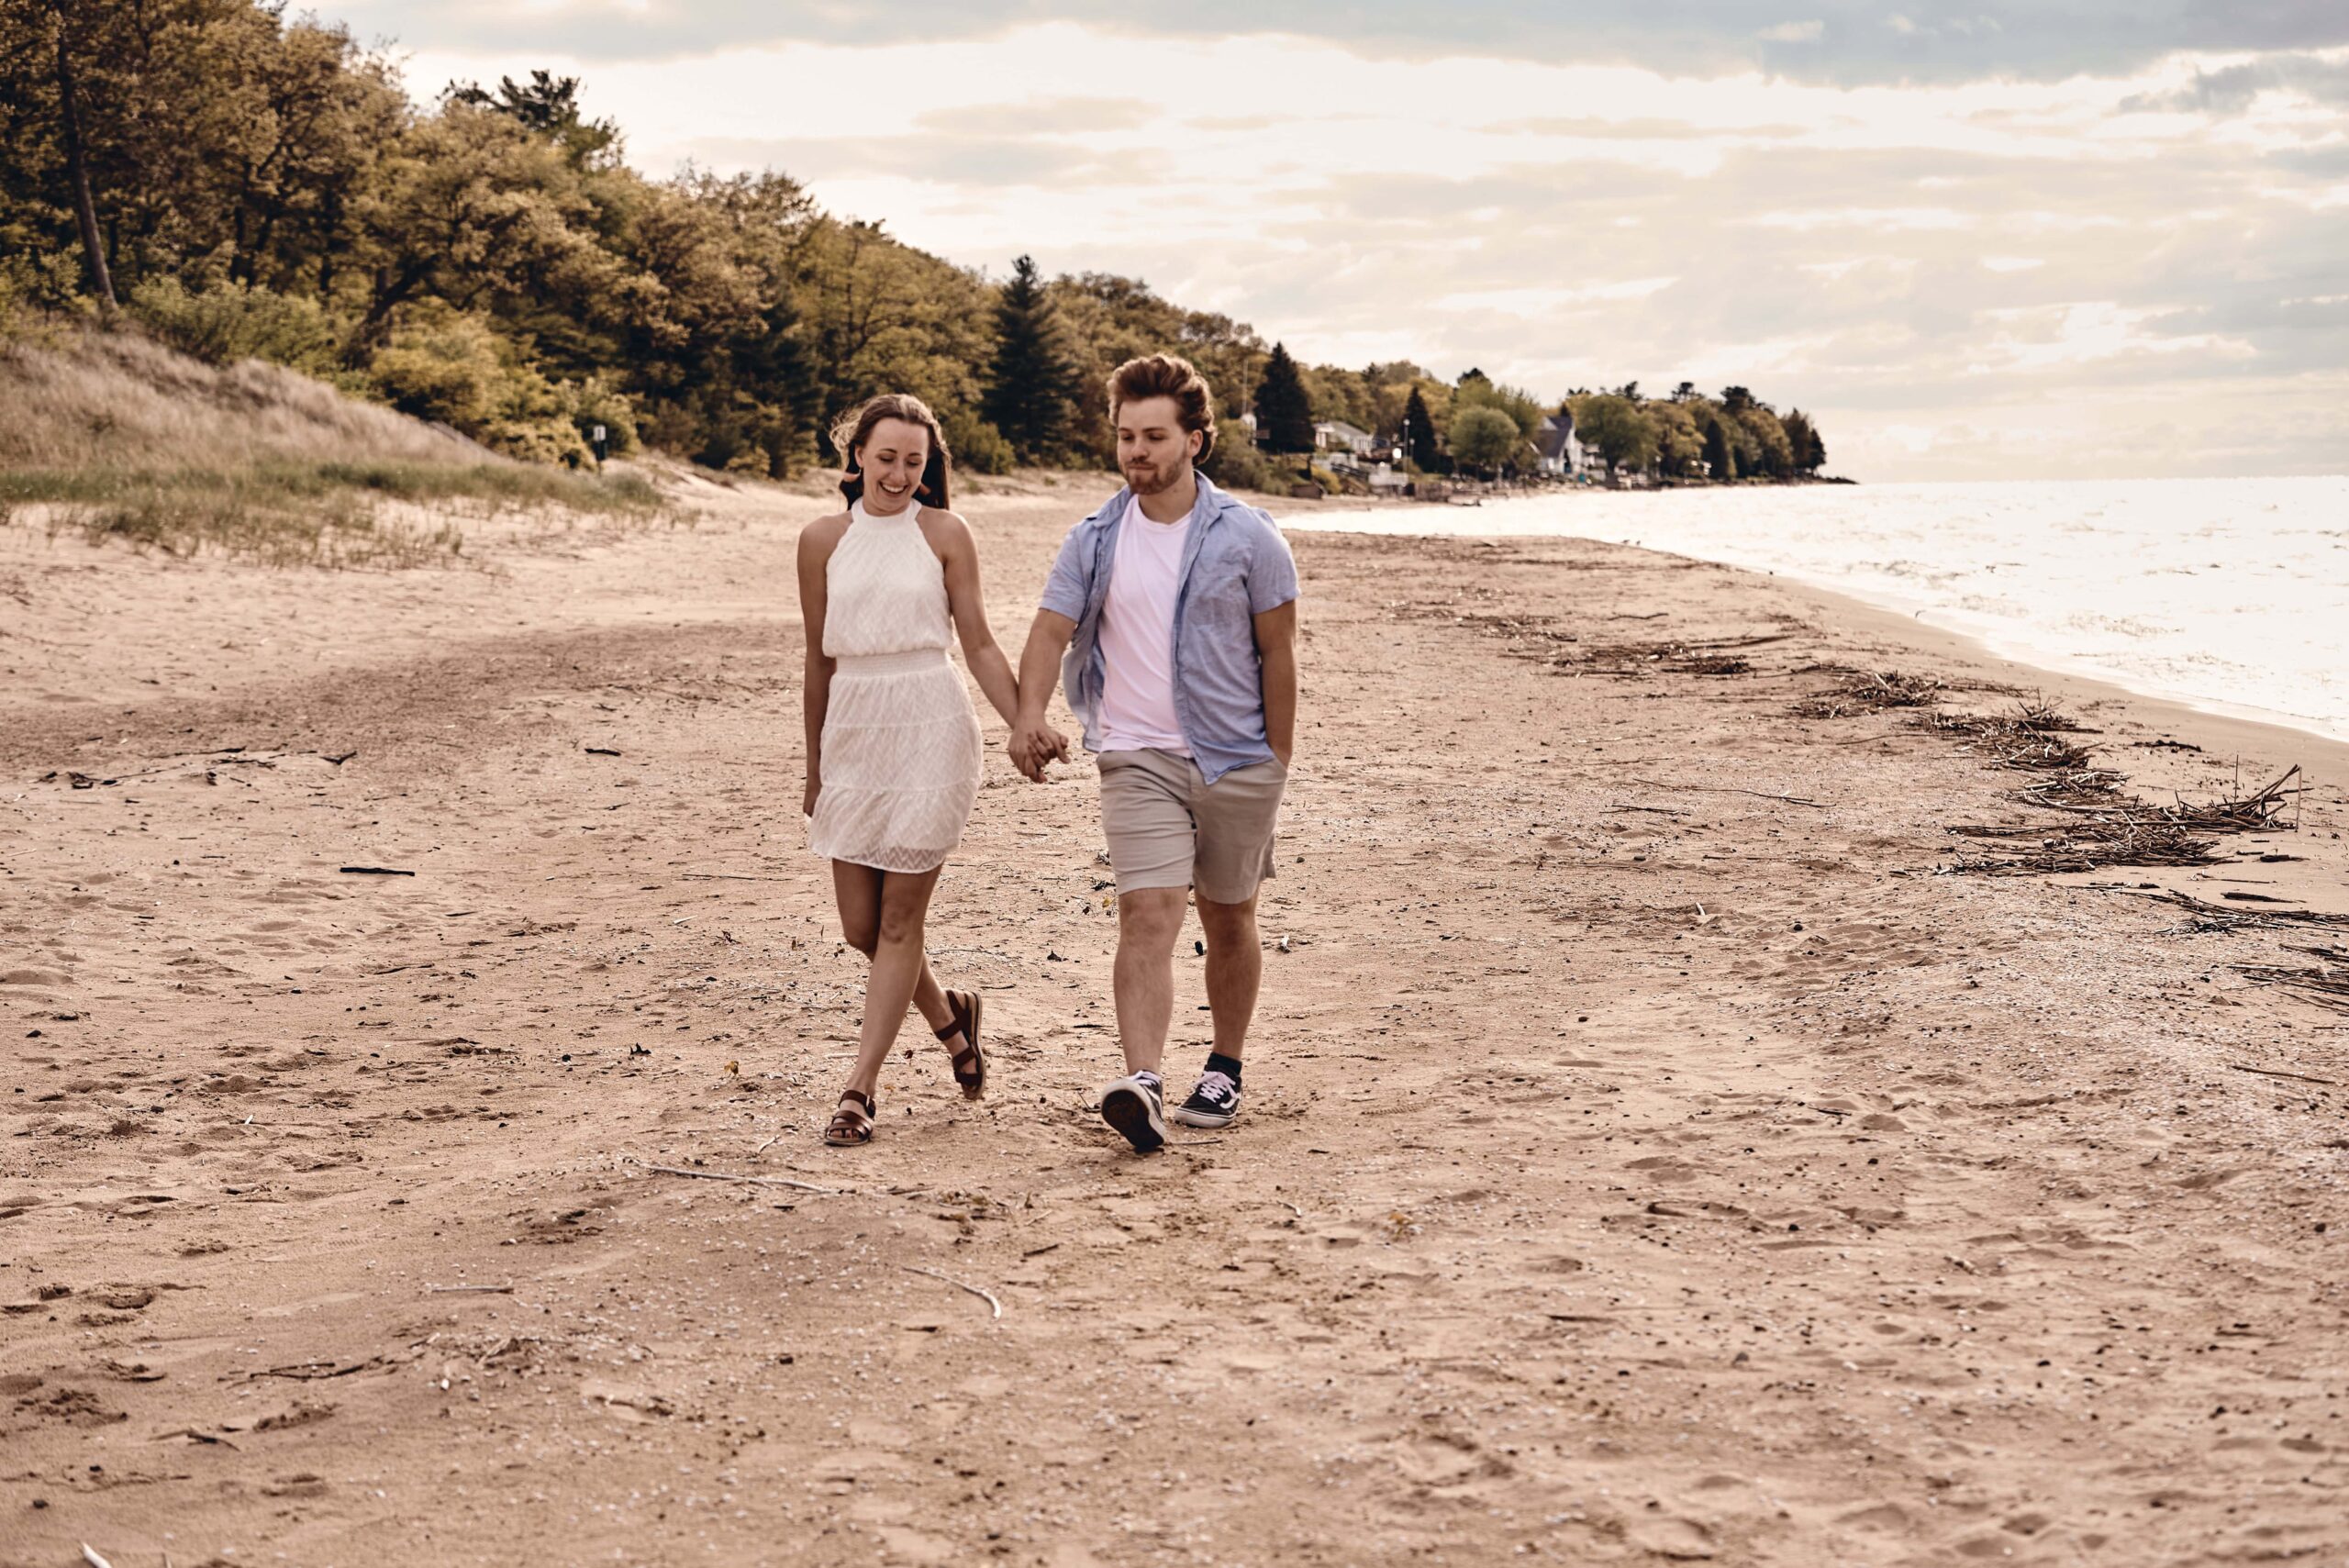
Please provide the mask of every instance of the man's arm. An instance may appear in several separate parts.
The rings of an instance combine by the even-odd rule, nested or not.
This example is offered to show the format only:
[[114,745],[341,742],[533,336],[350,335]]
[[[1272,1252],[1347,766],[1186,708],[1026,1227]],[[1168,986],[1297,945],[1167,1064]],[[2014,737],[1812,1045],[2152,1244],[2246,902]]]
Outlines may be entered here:
[[1041,780],[1046,759],[1067,761],[1067,740],[1047,725],[1046,711],[1059,683],[1061,662],[1074,636],[1077,623],[1068,617],[1048,609],[1037,612],[1021,657],[1019,673],[1019,716],[1013,726],[1008,748],[1016,766],[1031,780]]
[[1294,599],[1252,617],[1260,658],[1262,694],[1267,743],[1286,768],[1294,753],[1298,686],[1296,655],[1297,605]]

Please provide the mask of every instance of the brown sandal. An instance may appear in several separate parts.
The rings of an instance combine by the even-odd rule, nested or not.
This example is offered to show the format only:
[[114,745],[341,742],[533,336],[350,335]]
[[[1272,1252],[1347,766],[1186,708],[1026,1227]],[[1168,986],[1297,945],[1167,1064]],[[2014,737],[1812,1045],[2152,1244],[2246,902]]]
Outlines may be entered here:
[[980,1044],[980,1025],[983,999],[977,992],[945,992],[952,1018],[949,1025],[933,1032],[943,1042],[960,1032],[965,1040],[965,1049],[952,1054],[952,1074],[966,1098],[975,1099],[984,1095],[986,1080],[986,1061]]
[[823,1142],[832,1147],[852,1147],[868,1143],[874,1136],[877,1106],[873,1096],[853,1089],[843,1091],[834,1116],[823,1135]]

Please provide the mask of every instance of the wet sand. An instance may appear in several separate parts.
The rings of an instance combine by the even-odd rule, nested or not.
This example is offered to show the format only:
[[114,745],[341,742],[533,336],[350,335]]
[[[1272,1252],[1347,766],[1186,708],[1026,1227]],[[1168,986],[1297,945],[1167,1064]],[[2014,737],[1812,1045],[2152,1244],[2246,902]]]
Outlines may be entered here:
[[[2343,931],[2191,932],[2159,888],[2347,910],[2343,749],[2039,673],[1785,581],[1577,540],[1432,540],[1303,533],[1305,703],[1241,1121],[1136,1159],[1090,1108],[1119,1061],[1108,987],[1113,933],[1088,769],[1026,785],[998,751],[930,932],[941,979],[986,990],[994,1090],[966,1105],[923,1029],[885,1075],[880,1137],[847,1153],[817,1144],[853,1041],[861,978],[798,823],[798,645],[790,546],[813,496],[722,495],[691,528],[468,535],[491,570],[341,575],[159,561],[0,526],[0,1563],[364,1562],[1771,1563],[2329,1562],[2349,1551],[2343,1265],[2349,1018],[2237,973]],[[1955,877],[1950,824],[2024,820],[2015,776],[1889,714],[1797,718],[1830,662],[1898,668],[2060,695],[2144,793],[2203,797],[2304,762],[2300,830],[2220,841],[2241,864],[2049,877]],[[1015,652],[1052,546],[1098,484],[974,495],[997,634]],[[1590,645],[1749,639],[1733,675],[1580,656]],[[1205,1051],[1191,930],[1178,963],[1177,1089]]]

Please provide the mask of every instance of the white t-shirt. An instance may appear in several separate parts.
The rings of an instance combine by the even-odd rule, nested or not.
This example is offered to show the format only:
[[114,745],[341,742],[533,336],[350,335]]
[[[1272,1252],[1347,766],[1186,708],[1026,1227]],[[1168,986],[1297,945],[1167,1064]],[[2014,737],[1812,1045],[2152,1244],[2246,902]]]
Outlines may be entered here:
[[1185,547],[1191,522],[1188,513],[1173,525],[1151,521],[1136,500],[1130,501],[1121,523],[1098,637],[1106,679],[1099,708],[1102,751],[1159,749],[1187,757],[1191,752],[1183,736],[1174,701],[1173,630]]

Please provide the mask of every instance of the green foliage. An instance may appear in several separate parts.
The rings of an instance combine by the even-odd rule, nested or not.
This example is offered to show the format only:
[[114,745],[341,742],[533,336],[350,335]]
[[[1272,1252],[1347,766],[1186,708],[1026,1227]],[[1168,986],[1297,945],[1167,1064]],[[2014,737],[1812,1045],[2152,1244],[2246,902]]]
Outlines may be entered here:
[[1656,450],[1653,462],[1656,472],[1666,478],[1684,479],[1701,476],[1704,443],[1694,415],[1682,401],[1649,402],[1640,406],[1654,430]]
[[340,335],[339,326],[315,299],[280,295],[259,285],[217,280],[199,290],[189,290],[177,277],[162,276],[144,280],[133,288],[126,304],[129,315],[164,345],[209,363],[223,364],[248,358],[264,360],[317,374],[331,370]]
[[1580,439],[1597,452],[1609,467],[1610,481],[1623,469],[1642,470],[1656,457],[1656,428],[1637,403],[1616,394],[1598,394],[1573,400],[1572,409]]
[[1750,403],[1735,415],[1739,424],[1749,434],[1754,457],[1751,464],[1741,462],[1742,472],[1758,472],[1775,480],[1786,480],[1794,474],[1793,447],[1778,417],[1765,406]]
[[983,412],[1021,460],[1034,463],[1063,453],[1071,443],[1075,423],[1076,373],[1053,302],[1044,288],[1032,258],[1023,255],[1015,261],[1013,277],[1004,285],[996,306],[996,339]]
[[1430,410],[1419,388],[1415,384],[1408,393],[1403,420],[1404,441],[1408,462],[1424,471],[1438,472],[1442,464],[1442,456]]
[[[1093,272],[1048,280],[1024,259],[1002,288],[863,223],[819,211],[798,183],[777,172],[651,179],[625,165],[618,127],[583,113],[579,80],[541,70],[412,102],[391,55],[269,0],[0,0],[0,331],[12,315],[91,312],[101,265],[123,305],[157,337],[215,361],[250,355],[295,365],[441,419],[507,450],[565,462],[584,457],[583,430],[602,422],[623,450],[640,439],[737,473],[786,476],[819,455],[819,429],[874,391],[910,391],[941,411],[971,407],[963,461],[976,470],[1000,462],[982,423],[1024,460],[1111,456],[1104,383],[1118,362],[1148,352],[1179,352],[1209,378],[1222,418],[1256,407],[1269,448],[1304,452],[1314,419],[1342,419],[1402,442],[1421,469],[1443,466],[1442,446],[1470,411],[1500,412],[1530,440],[1543,404],[1476,372],[1451,384],[1406,361],[1352,367],[1299,365],[1242,322],[1169,303],[1140,280]],[[1684,382],[1671,398],[1693,423],[1651,418],[1662,472],[1693,472],[1709,410],[1739,473],[1814,473],[1826,449],[1808,417],[1779,419],[1741,386],[1707,404]],[[1237,474],[1264,461],[1242,441],[1226,440],[1224,462]],[[1635,415],[1661,409],[1632,384],[1613,395]]]
[[1211,480],[1226,488],[1265,490],[1274,481],[1274,469],[1255,445],[1252,431],[1237,418],[1219,420],[1215,447],[1202,469]]
[[1733,482],[1738,476],[1733,450],[1726,437],[1721,417],[1709,411],[1705,421],[1702,455],[1711,479],[1718,483]]
[[1456,462],[1488,473],[1498,470],[1513,457],[1523,443],[1518,424],[1503,409],[1480,403],[1455,411],[1450,435],[1451,453]]
[[994,475],[1009,474],[1018,462],[1014,448],[996,426],[960,405],[954,405],[940,415],[948,448],[957,471]]
[[1253,410],[1256,415],[1260,437],[1265,449],[1276,454],[1308,453],[1315,446],[1314,421],[1310,404],[1298,367],[1282,344],[1276,342],[1265,365],[1263,377],[1256,389]]
[[1496,384],[1480,373],[1464,376],[1454,394],[1453,407],[1455,426],[1462,411],[1472,408],[1484,408],[1497,411],[1511,420],[1521,440],[1531,441],[1535,438],[1548,411],[1546,406],[1521,389]]

